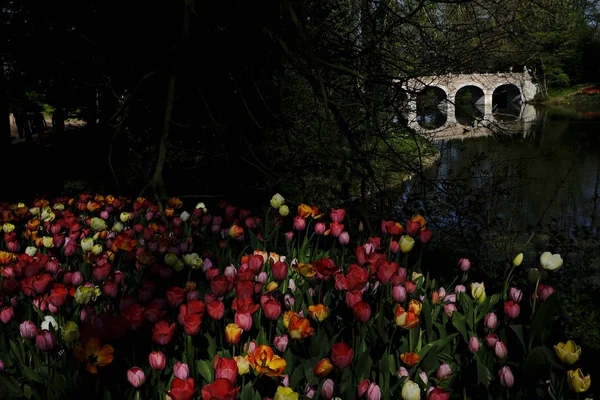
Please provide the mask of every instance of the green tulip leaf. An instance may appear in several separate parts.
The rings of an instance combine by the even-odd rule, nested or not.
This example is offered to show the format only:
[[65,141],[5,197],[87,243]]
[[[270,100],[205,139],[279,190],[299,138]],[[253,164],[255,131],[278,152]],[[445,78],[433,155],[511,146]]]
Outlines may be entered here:
[[372,360],[369,351],[364,351],[358,359],[355,371],[357,378],[359,382],[364,379],[368,379],[369,377],[372,365]]
[[519,340],[523,348],[523,350],[526,350],[526,346],[523,335],[523,329],[522,325],[508,325],[515,334]]
[[211,334],[205,333],[204,336],[207,339],[208,343],[207,351],[209,360],[213,360],[215,356],[217,351],[217,347],[215,338],[210,335]]
[[304,377],[304,367],[301,363],[301,365],[297,366],[292,374],[291,373],[290,380],[290,387],[295,388]]
[[532,326],[530,334],[529,346],[530,348],[537,335],[543,332],[544,328],[555,313],[557,308],[556,303],[559,297],[553,292],[542,304],[538,311],[534,317]]
[[214,371],[212,367],[212,363],[207,360],[198,360],[197,362],[197,366],[198,372],[203,378],[206,384],[211,383],[214,379],[213,380],[214,375]]
[[478,380],[478,384],[483,384],[487,387],[491,381],[492,380],[492,376],[490,371],[477,357],[477,368]]
[[455,311],[452,316],[452,323],[455,328],[461,333],[466,342],[468,342],[469,338],[466,327],[466,321],[465,316],[460,313],[457,311]]
[[424,301],[422,310],[421,315],[422,315],[425,323],[428,342],[432,340],[433,328],[433,320],[436,319],[432,317],[432,312],[431,307],[429,303],[429,301]]

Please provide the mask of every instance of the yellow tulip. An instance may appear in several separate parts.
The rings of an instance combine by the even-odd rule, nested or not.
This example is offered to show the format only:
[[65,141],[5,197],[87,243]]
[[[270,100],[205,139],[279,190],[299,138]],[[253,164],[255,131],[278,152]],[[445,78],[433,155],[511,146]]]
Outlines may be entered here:
[[288,206],[284,204],[279,207],[279,213],[280,215],[285,217],[286,216],[289,214],[289,208]]
[[591,384],[591,379],[590,375],[584,376],[580,368],[575,370],[571,370],[567,372],[567,379],[569,387],[576,393],[582,393],[588,390]]
[[475,283],[471,283],[471,293],[473,298],[477,300],[481,304],[486,300],[486,296],[484,283],[480,283],[474,282]]
[[513,266],[517,267],[521,265],[524,256],[523,253],[519,253],[513,260]]
[[277,283],[272,281],[273,282],[269,282],[266,288],[268,293],[272,292],[278,288],[278,284]]
[[558,358],[564,363],[568,365],[573,365],[580,357],[581,353],[581,349],[573,340],[569,340],[565,343],[561,342],[554,346],[554,349]]
[[6,233],[12,233],[10,232],[14,231],[15,227],[13,224],[9,223],[4,223],[2,227],[3,231]]
[[282,205],[284,204],[285,200],[279,193],[276,193],[272,198],[270,201],[270,205],[275,209],[277,209]]
[[42,239],[43,246],[47,248],[51,248],[54,247],[53,240],[53,238],[49,236],[44,236]]
[[401,237],[400,242],[400,249],[402,253],[406,253],[410,252],[413,248],[415,244],[414,240],[411,236],[405,235]]
[[274,397],[274,400],[298,400],[299,398],[299,394],[295,392],[291,388],[287,387],[279,386],[276,393]]

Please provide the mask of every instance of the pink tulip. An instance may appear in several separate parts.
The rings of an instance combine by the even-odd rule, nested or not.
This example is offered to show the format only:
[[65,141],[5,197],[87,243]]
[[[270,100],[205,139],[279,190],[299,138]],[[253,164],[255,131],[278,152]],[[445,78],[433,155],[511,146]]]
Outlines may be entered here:
[[46,352],[50,351],[55,347],[56,343],[56,339],[54,335],[50,331],[46,330],[39,330],[36,336],[36,346],[42,351]]
[[0,313],[0,321],[1,321],[5,324],[7,324],[11,322],[15,315],[13,307],[4,307]]
[[455,292],[458,293],[465,293],[466,291],[466,287],[463,285],[457,285],[455,288]]
[[274,344],[277,349],[281,352],[285,352],[289,342],[289,337],[285,333],[274,338]]
[[498,340],[498,336],[494,334],[488,334],[485,338],[485,345],[490,348],[494,348],[499,339]]
[[471,263],[469,259],[464,258],[460,258],[458,262],[458,267],[459,267],[461,271],[465,272],[469,271],[471,267]]
[[405,301],[407,297],[407,292],[405,288],[401,285],[397,285],[393,287],[392,291],[392,295],[395,302],[400,303],[401,303]]
[[451,318],[454,312],[457,311],[457,308],[455,304],[453,303],[449,303],[444,305],[444,311],[445,315],[449,318]]
[[512,300],[511,300],[504,302],[504,309],[505,313],[509,318],[513,319],[517,317],[520,313],[520,306]]
[[328,400],[332,399],[335,385],[333,381],[332,380],[328,378],[323,383],[321,389],[321,396]]
[[338,240],[341,245],[346,245],[348,244],[350,240],[349,233],[345,231],[344,231],[339,235]]
[[173,368],[174,375],[178,378],[184,380],[188,378],[189,376],[189,368],[187,364],[179,362],[176,362]]
[[484,324],[486,327],[487,328],[491,330],[495,328],[497,324],[497,317],[495,313],[491,312],[491,313],[486,314],[484,318]]
[[498,377],[502,386],[509,388],[511,388],[514,384],[514,378],[513,374],[511,370],[508,366],[503,366],[498,372]]
[[367,390],[367,399],[370,400],[380,400],[381,398],[381,392],[380,387],[376,384],[372,382],[371,382]]
[[497,341],[494,347],[494,351],[497,357],[501,359],[506,357],[508,352],[506,345],[501,341]]
[[438,369],[437,371],[437,375],[438,379],[443,380],[447,379],[452,373],[452,369],[448,363],[442,363]]
[[137,388],[141,387],[144,383],[146,379],[144,372],[141,368],[137,367],[132,367],[134,368],[130,368],[127,372],[127,378],[129,382],[133,387]]
[[480,345],[479,340],[476,336],[472,336],[469,340],[469,345],[468,343],[469,350],[473,353],[477,353],[479,350]]
[[512,287],[509,291],[509,296],[513,302],[514,301],[516,303],[520,303],[521,300],[523,295],[521,290],[517,289],[519,288]]
[[358,393],[359,397],[362,397],[367,391],[370,385],[370,381],[366,379],[365,379],[361,381],[358,386]]
[[35,324],[31,321],[28,320],[21,323],[19,327],[21,336],[26,339],[32,339],[36,337],[37,333],[37,328]]

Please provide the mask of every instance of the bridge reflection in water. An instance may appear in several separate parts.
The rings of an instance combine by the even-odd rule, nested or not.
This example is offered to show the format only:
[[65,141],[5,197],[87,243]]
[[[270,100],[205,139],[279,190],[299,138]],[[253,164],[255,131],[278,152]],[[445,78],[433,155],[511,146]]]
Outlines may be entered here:
[[484,136],[505,134],[510,135],[521,134],[526,138],[531,132],[538,116],[535,106],[525,103],[520,104],[510,103],[504,108],[496,107],[492,113],[485,114],[483,107],[477,104],[464,104],[457,102],[451,110],[455,113],[454,117],[449,117],[443,106],[419,109],[413,119],[407,122],[409,126],[422,135],[435,140],[461,139]]

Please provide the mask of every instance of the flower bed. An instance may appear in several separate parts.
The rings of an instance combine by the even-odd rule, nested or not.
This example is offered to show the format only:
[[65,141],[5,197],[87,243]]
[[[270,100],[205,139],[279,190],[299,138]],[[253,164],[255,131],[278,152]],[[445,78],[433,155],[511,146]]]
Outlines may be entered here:
[[[459,259],[455,281],[443,283],[428,275],[420,257],[432,235],[423,217],[415,216],[404,224],[382,220],[380,235],[368,238],[360,228],[351,232],[343,209],[325,213],[301,203],[293,217],[282,196],[274,195],[265,217],[256,217],[249,211],[221,202],[213,213],[201,202],[192,210],[182,212],[182,202],[174,197],[164,210],[147,200],[84,195],[77,198],[39,199],[32,204],[0,204],[3,237],[0,241],[0,398],[95,398],[176,399],[279,399],[320,398],[412,399],[487,398],[489,393],[533,397],[541,390],[558,398],[588,391],[590,378],[575,367],[582,352],[574,342],[547,344],[547,322],[556,306],[552,288],[543,284],[543,273],[535,275],[536,285],[519,289],[510,285],[514,275],[522,270],[523,255],[515,257],[500,293],[486,293],[485,283],[469,281],[470,261]],[[562,268],[562,257],[545,252],[538,261],[544,273]]]

